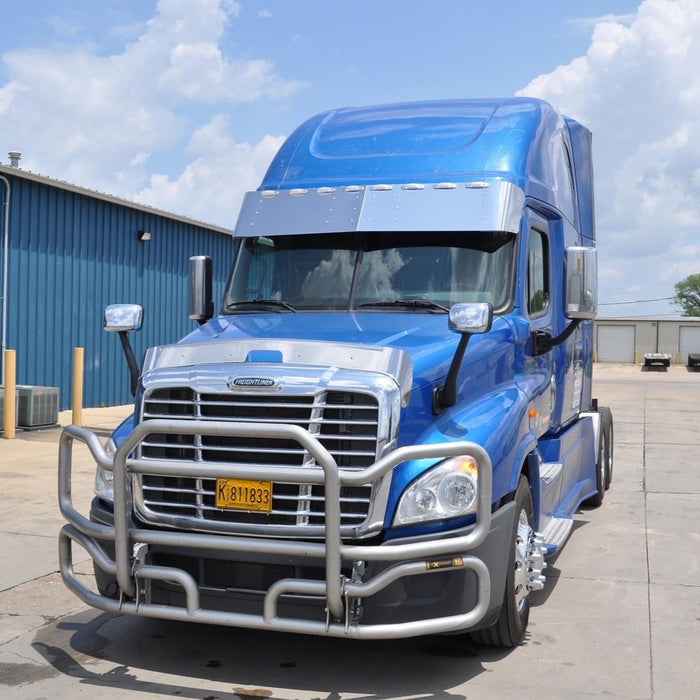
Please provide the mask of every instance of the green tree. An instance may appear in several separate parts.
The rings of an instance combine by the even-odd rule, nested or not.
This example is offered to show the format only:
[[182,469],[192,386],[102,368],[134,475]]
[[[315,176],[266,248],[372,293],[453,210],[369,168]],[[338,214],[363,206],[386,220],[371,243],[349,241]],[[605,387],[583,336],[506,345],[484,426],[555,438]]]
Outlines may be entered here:
[[688,275],[686,278],[675,284],[675,293],[672,299],[672,303],[681,310],[685,316],[700,317],[700,273]]

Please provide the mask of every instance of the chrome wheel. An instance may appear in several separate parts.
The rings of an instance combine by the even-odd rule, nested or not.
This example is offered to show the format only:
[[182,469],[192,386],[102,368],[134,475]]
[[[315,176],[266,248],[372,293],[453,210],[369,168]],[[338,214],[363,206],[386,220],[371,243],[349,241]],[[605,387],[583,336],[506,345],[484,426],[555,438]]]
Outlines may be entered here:
[[547,566],[544,557],[545,552],[540,533],[537,533],[531,528],[527,512],[521,509],[516,531],[515,547],[514,592],[516,609],[520,614],[524,609],[530,590],[541,590],[544,586],[545,577],[542,573],[543,569]]
[[521,510],[517,526],[514,551],[515,559],[514,588],[515,601],[516,609],[521,612],[525,603],[529,591],[528,586],[528,545],[532,532],[529,523],[527,514],[525,510]]

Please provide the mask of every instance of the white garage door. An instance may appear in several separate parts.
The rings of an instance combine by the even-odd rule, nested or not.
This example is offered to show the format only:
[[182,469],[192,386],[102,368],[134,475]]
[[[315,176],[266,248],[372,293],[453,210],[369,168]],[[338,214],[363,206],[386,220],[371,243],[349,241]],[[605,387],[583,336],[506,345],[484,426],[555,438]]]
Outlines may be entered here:
[[609,362],[632,363],[635,361],[635,327],[632,325],[598,325],[597,348],[597,360],[600,362]]
[[680,356],[680,362],[687,365],[688,353],[700,353],[700,325],[697,326],[681,326],[680,329],[679,346]]

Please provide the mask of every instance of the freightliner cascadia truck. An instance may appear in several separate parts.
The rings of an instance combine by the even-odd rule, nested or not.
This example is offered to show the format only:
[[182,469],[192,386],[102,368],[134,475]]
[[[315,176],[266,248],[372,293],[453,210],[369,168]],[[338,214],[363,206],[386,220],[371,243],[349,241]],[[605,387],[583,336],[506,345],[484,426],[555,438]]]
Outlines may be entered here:
[[[190,317],[200,324],[181,341],[148,350],[139,367],[126,334],[142,327],[142,307],[114,304],[105,309],[105,328],[120,335],[131,371],[134,411],[104,446],[89,430],[69,425],[61,436],[58,498],[66,523],[60,535],[60,568],[65,583],[86,603],[106,611],[251,628],[373,640],[459,632],[471,642],[508,647],[521,643],[528,623],[531,592],[543,588],[545,560],[565,543],[580,504],[600,505],[612,477],[613,431],[611,412],[592,398],[592,323],[598,303],[590,132],[538,99],[516,98],[409,103],[329,111],[307,120],[283,143],[257,191],[246,194],[234,232],[236,244],[231,274],[217,312],[212,301],[211,259],[190,259]],[[71,459],[74,442],[86,442],[97,464],[96,493],[89,514],[77,512],[71,497]],[[95,587],[74,575],[72,549],[82,546],[94,560]]]

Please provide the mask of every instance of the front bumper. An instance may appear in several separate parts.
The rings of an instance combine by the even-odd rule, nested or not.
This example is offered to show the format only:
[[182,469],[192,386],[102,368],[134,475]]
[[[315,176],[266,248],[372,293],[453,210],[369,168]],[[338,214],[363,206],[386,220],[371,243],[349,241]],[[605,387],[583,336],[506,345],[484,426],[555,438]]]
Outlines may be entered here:
[[[62,433],[59,460],[59,499],[61,511],[68,522],[59,535],[59,562],[64,583],[83,601],[102,610],[224,625],[333,636],[365,638],[393,638],[460,631],[483,625],[500,609],[513,514],[507,506],[491,517],[491,462],[482,447],[467,442],[399,448],[363,471],[343,470],[308,432],[296,426],[206,421],[153,420],[138,425],[110,461],[95,434],[72,425]],[[324,484],[326,499],[325,541],[321,542],[146,529],[133,521],[129,476],[156,467],[169,474],[196,476],[204,472],[222,478],[251,478]],[[478,463],[479,494],[477,524],[460,531],[391,541],[380,545],[348,544],[340,538],[339,492],[342,485],[367,484],[405,460],[473,455]],[[151,432],[260,436],[295,440],[314,456],[321,469],[270,468],[263,473],[238,465],[165,462],[160,465],[129,457],[135,446]],[[74,509],[71,497],[72,446],[75,440],[86,443],[99,466],[114,470],[114,520],[96,504],[89,520]],[[211,585],[199,575],[205,562],[248,566],[248,572],[282,565],[288,573],[256,591],[244,586]],[[73,573],[72,542],[87,550],[104,580],[115,580],[115,598],[90,591]]]

